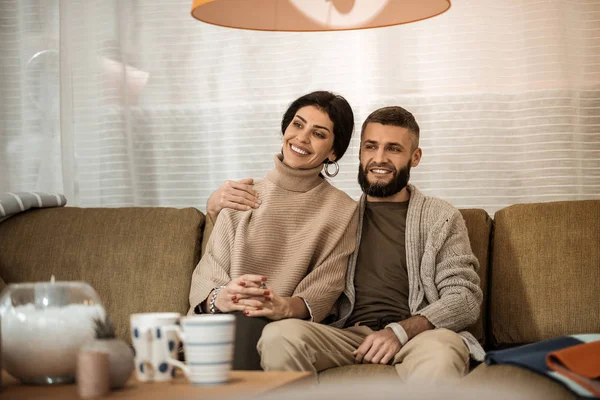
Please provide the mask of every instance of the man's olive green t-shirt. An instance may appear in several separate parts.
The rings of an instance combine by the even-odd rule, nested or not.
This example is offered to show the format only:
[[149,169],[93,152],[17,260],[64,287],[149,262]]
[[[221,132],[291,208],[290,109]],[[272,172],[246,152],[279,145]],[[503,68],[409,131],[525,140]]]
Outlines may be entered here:
[[363,219],[361,239],[355,273],[356,304],[352,314],[348,320],[346,326],[352,326],[360,321],[374,329],[381,329],[376,320],[383,318],[393,321],[402,321],[410,316],[408,301],[409,286],[406,261],[405,236],[406,219],[409,201],[405,202],[367,202]]

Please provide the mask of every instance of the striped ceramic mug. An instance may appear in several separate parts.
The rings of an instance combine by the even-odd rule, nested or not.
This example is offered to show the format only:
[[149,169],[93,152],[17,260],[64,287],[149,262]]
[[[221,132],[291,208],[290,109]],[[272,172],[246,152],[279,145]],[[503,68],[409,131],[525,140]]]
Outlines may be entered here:
[[175,367],[182,369],[192,384],[199,385],[217,385],[227,383],[232,364],[234,346],[235,326],[235,316],[228,314],[209,315],[205,314],[180,318],[180,325],[161,326],[164,337],[176,336],[183,342],[186,364],[172,358],[167,359],[167,363]]

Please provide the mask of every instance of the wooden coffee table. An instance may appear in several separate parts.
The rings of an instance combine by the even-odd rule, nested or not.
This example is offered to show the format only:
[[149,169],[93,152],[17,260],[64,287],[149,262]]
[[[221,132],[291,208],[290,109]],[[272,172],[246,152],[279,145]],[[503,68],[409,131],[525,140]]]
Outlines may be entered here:
[[[231,371],[230,376],[230,381],[227,385],[211,386],[192,386],[184,376],[177,376],[172,381],[164,383],[140,383],[133,376],[123,389],[110,392],[105,398],[118,399],[190,399],[196,398],[204,400],[212,398],[221,398],[225,396],[234,396],[238,394],[248,397],[289,386],[312,382],[310,372],[274,372],[252,371]],[[34,386],[24,385],[2,370],[2,387],[0,391],[1,400],[44,399],[59,399],[63,400],[79,399],[76,384],[51,386]]]

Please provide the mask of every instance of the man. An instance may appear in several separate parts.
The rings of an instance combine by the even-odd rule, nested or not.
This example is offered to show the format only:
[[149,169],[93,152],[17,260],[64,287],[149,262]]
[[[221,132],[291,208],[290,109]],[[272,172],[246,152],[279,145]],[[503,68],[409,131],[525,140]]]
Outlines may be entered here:
[[[419,126],[411,113],[400,107],[386,107],[375,111],[365,120],[361,132],[359,182],[364,193],[360,201],[358,249],[350,259],[345,292],[340,299],[334,322],[327,326],[303,320],[289,319],[271,323],[265,327],[258,345],[265,370],[303,370],[317,372],[333,367],[357,363],[392,364],[402,379],[439,380],[453,380],[462,377],[468,370],[470,356],[479,361],[483,359],[484,351],[474,337],[464,330],[478,319],[482,296],[477,273],[478,262],[471,250],[465,223],[459,211],[447,202],[424,195],[408,183],[411,168],[418,167],[422,154],[419,144]],[[209,199],[208,213],[214,218],[223,205],[239,208],[260,206],[248,180],[239,183],[228,182]]]

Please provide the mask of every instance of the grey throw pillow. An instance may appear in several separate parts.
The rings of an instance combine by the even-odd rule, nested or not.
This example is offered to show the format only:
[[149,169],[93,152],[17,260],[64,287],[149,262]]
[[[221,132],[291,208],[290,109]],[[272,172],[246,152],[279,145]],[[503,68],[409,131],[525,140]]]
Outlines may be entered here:
[[64,195],[55,193],[33,192],[18,192],[16,193],[9,192],[0,194],[0,222],[5,219],[20,212],[26,211],[31,208],[60,207],[66,205],[67,201]]

